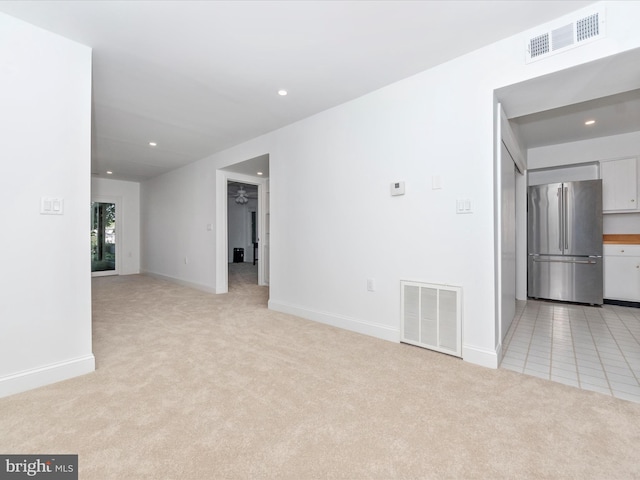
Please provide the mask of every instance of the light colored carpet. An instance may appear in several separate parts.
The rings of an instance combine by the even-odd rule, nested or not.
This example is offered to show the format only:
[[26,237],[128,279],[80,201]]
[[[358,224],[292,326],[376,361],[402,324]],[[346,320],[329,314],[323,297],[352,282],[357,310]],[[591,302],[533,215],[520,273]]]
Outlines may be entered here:
[[243,271],[230,274],[230,293],[216,296],[144,276],[103,277],[93,279],[94,349],[98,370],[91,374],[0,400],[0,453],[78,453],[80,479],[309,479],[554,478],[640,478],[640,405],[505,370],[492,370],[470,365],[458,359],[419,348],[379,340],[265,309],[268,289],[245,283],[250,275]]

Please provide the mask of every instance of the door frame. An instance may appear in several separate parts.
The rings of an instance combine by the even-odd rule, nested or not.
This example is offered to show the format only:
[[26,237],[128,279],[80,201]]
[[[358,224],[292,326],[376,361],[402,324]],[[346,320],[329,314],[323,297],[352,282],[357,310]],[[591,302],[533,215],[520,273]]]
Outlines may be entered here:
[[[504,319],[502,310],[503,292],[503,277],[502,273],[503,265],[502,257],[503,253],[502,236],[502,203],[503,197],[502,174],[502,149],[503,143],[511,157],[507,160],[514,164],[516,176],[526,174],[526,162],[518,143],[517,138],[511,128],[501,103],[496,102],[495,143],[494,184],[494,260],[495,296],[494,300],[495,312],[495,340],[498,364],[500,363],[502,356],[502,342],[507,332],[503,330]],[[514,279],[518,282],[517,268],[518,248],[518,240],[516,236],[516,269],[513,273]],[[518,183],[516,177],[515,201],[517,210],[518,196]],[[517,288],[512,301],[516,302]]]
[[91,277],[96,277],[120,275],[121,267],[121,253],[122,249],[121,242],[121,238],[123,238],[122,231],[122,227],[123,223],[122,218],[122,197],[118,196],[91,196],[91,203],[110,203],[115,204],[116,212],[115,248],[116,261],[115,264],[115,270],[91,272]]
[[215,292],[219,294],[228,292],[228,181],[254,185],[258,187],[258,271],[258,285],[267,286],[269,281],[265,277],[266,271],[264,267],[265,249],[264,240],[266,232],[265,226],[266,222],[266,187],[267,179],[217,169],[216,174],[216,268],[216,283]]

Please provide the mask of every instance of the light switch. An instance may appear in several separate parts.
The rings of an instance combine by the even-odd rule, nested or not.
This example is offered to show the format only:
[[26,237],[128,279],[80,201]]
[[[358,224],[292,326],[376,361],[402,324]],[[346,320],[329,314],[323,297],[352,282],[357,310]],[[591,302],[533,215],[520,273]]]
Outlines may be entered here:
[[64,202],[63,198],[57,197],[41,197],[41,204],[40,213],[47,215],[60,215],[64,214]]
[[473,213],[472,211],[472,207],[471,200],[467,198],[456,199],[456,213],[459,214],[466,214]]
[[442,182],[441,177],[436,175],[432,177],[432,188],[433,190],[442,189]]

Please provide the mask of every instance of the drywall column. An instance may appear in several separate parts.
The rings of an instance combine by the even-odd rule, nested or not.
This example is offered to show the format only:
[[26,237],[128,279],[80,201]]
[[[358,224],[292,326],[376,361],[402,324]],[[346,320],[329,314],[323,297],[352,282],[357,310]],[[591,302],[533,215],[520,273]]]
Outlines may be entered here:
[[0,397],[93,371],[95,367],[91,341],[91,293],[89,243],[91,103],[91,49],[0,13],[0,154],[3,170],[0,180],[0,217],[3,227],[0,236],[2,263],[0,282]]

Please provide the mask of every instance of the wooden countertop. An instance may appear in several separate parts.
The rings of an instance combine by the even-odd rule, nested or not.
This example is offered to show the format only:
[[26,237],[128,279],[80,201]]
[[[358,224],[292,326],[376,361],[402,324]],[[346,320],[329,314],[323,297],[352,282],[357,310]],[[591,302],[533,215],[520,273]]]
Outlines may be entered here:
[[603,244],[615,244],[636,245],[640,245],[640,234],[604,234],[603,237]]

